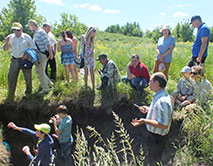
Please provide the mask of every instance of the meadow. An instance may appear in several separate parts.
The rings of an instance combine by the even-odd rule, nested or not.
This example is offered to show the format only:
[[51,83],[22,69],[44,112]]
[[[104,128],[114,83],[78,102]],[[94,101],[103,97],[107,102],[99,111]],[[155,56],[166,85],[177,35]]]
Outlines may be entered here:
[[[212,119],[213,115],[212,110],[212,100],[211,100],[208,108],[204,109],[199,107],[197,114],[191,114],[183,120],[182,129],[182,138],[186,141],[185,144],[180,144],[180,145],[176,158],[177,163],[183,163],[189,165],[196,163],[208,164],[213,162],[212,161],[213,152],[211,146],[213,136],[212,129]],[[156,56],[156,43],[154,43],[149,39],[126,36],[119,34],[112,34],[104,32],[98,32],[95,41],[95,58],[101,53],[107,54],[109,59],[112,59],[118,66],[121,76],[126,75],[126,66],[129,62],[132,54],[138,54],[142,62],[147,65],[151,75],[152,73]],[[55,101],[59,102],[63,100],[77,100],[78,96],[82,89],[84,89],[83,75],[79,73],[80,81],[78,82],[72,81],[71,86],[66,86],[64,66],[60,64],[60,53],[56,53],[57,69],[57,80],[54,86],[51,90],[48,95],[44,96],[44,99],[51,101]],[[173,57],[169,72],[169,80],[167,90],[170,93],[176,89],[177,82],[181,76],[180,70],[187,65],[191,57],[191,49],[192,43],[177,42],[173,53]],[[3,105],[7,95],[7,76],[11,57],[9,52],[3,52],[2,47],[3,42],[0,42],[0,103]],[[210,43],[209,47],[208,56],[205,66],[207,78],[212,84],[213,80],[212,66],[213,60],[213,43]],[[118,88],[118,96],[125,96],[126,98],[135,102],[135,97],[132,97],[134,92],[132,91],[130,86],[119,83]],[[24,95],[25,84],[22,71],[19,76],[16,92],[16,96],[15,101],[20,101]],[[39,89],[39,83],[38,76],[33,69],[33,93],[36,93]],[[127,145],[131,148],[130,144],[131,142],[123,129],[118,117],[114,115],[116,123],[122,129]],[[100,77],[98,74],[97,70],[101,68],[101,64],[96,61],[95,77],[96,75],[96,87],[100,82]],[[101,97],[100,92],[96,91],[95,94],[94,106],[100,106]],[[86,141],[82,132],[79,129],[76,135],[83,142],[80,142],[86,146]],[[146,104],[150,104],[152,97],[152,92],[147,88]],[[75,156],[77,162],[80,154],[84,157],[80,152],[83,147],[79,145],[77,151],[79,154]],[[101,142],[101,138],[94,130],[90,128]],[[129,151],[134,161],[133,163],[136,163],[133,152]],[[144,104],[144,100],[140,100],[138,104]],[[108,147],[109,149],[113,147],[112,145]],[[115,139],[113,135],[111,139]],[[89,81],[89,85],[91,88],[90,81]],[[108,144],[113,143],[109,141]],[[117,160],[116,156],[114,160]]]

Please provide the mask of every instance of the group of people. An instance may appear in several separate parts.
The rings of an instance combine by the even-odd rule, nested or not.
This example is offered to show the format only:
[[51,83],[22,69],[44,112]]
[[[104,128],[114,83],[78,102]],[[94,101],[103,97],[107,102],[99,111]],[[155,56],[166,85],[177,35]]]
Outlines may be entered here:
[[[146,118],[133,119],[131,123],[134,127],[145,124],[149,133],[147,138],[148,152],[147,160],[150,165],[156,165],[160,161],[168,139],[168,135],[172,121],[173,109],[174,104],[185,106],[190,104],[197,100],[204,102],[210,94],[211,85],[205,76],[204,67],[204,63],[207,56],[208,45],[209,43],[210,31],[206,24],[202,22],[200,16],[193,16],[191,19],[191,24],[198,29],[196,37],[192,47],[192,58],[187,66],[183,67],[181,71],[183,77],[178,81],[177,92],[172,93],[172,98],[165,90],[168,79],[168,73],[172,57],[172,52],[175,46],[175,39],[171,35],[170,27],[164,27],[161,31],[163,36],[159,39],[156,50],[157,54],[153,74],[150,79],[149,72],[145,64],[141,62],[137,54],[133,54],[127,67],[127,76],[123,77],[122,81],[131,85],[133,89],[140,91],[149,86],[151,91],[155,93],[150,106],[137,106],[142,113],[147,114]],[[9,92],[14,94],[14,81],[12,77],[16,72],[16,81],[19,70],[18,67],[18,59],[22,58],[24,47],[33,47],[33,42],[28,35],[21,33],[22,29],[21,24],[14,23],[12,28],[15,34],[7,36],[4,45],[4,50],[8,49],[12,45],[12,56],[10,70],[8,76],[9,88],[13,88]],[[52,153],[52,137],[49,135],[50,129],[49,125],[35,125],[36,133],[24,128],[17,127],[14,123],[10,123],[8,126],[16,130],[33,134],[39,137],[40,141],[38,142],[39,152],[34,162],[38,162],[39,160],[43,163],[50,163],[50,157]],[[58,42],[58,46],[57,50],[62,52],[61,61],[65,66],[67,80],[69,81],[68,73],[70,70],[74,79],[78,79],[74,65],[74,60],[77,55],[76,46],[76,38],[68,33],[63,31],[61,34],[62,39]],[[82,48],[81,52],[84,57],[85,63],[85,74],[84,76],[85,86],[87,86],[88,72],[90,72],[93,89],[95,88],[95,79],[94,70],[95,66],[94,49],[94,40],[96,33],[95,27],[90,27],[85,34],[81,38],[81,44]],[[41,29],[36,26],[35,22],[31,20],[28,24],[30,29],[35,31],[34,40],[40,49],[41,59],[45,62],[38,64],[37,68],[41,82],[43,90],[48,90],[51,80],[46,78],[46,75],[40,71],[45,71],[47,58],[43,53],[47,47],[50,54],[49,59],[53,59],[53,53],[47,37]],[[58,114],[63,120],[57,128],[56,118],[52,117],[55,132],[59,137],[59,142],[63,151],[65,159],[68,162],[67,154],[69,154],[71,145],[73,141],[70,125],[72,121],[65,106],[60,106]],[[98,71],[101,76],[101,85],[96,89],[105,89],[111,87],[115,88],[120,81],[120,75],[116,64],[108,58],[106,54],[100,54],[97,59],[102,65],[102,69]],[[39,156],[43,154],[44,146],[49,160],[44,161]],[[29,149],[30,148],[26,147],[22,150],[32,159]],[[29,83],[26,93],[31,92],[31,84]],[[23,49],[19,49],[20,40],[22,41]],[[64,127],[69,124],[69,128]]]

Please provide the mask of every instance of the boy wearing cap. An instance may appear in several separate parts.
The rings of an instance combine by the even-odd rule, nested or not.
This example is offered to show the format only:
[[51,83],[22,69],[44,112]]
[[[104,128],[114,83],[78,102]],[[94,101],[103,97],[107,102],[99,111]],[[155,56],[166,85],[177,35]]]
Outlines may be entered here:
[[36,153],[35,158],[30,152],[29,146],[24,146],[22,149],[22,151],[26,154],[28,159],[36,166],[40,165],[45,166],[49,166],[51,163],[51,159],[53,154],[52,149],[54,142],[52,138],[49,134],[51,129],[49,125],[44,123],[39,125],[36,125],[35,123],[34,128],[37,130],[35,131],[29,129],[16,126],[13,122],[8,123],[8,127],[21,132],[29,134],[33,136],[38,137],[38,142],[37,147],[38,149]]
[[60,147],[62,151],[62,153],[64,157],[65,162],[65,166],[72,166],[73,164],[72,158],[71,155],[71,148],[73,143],[72,130],[72,119],[70,115],[68,115],[68,110],[66,106],[64,105],[60,105],[56,110],[57,115],[62,119],[61,123],[57,126],[56,116],[55,118],[55,116],[50,119],[52,119],[55,131],[56,134],[59,141]]
[[181,69],[182,76],[179,80],[177,86],[177,91],[172,93],[171,96],[173,96],[174,100],[174,103],[181,107],[184,106],[191,104],[194,100],[195,100],[193,96],[194,90],[194,84],[192,80],[190,78],[191,68],[187,66],[186,66]]
[[200,64],[204,67],[205,60],[208,54],[208,48],[210,37],[210,29],[206,24],[202,22],[201,17],[197,15],[192,17],[191,20],[190,25],[191,23],[193,27],[197,28],[197,33],[194,42],[192,46],[192,57],[189,63],[188,64],[189,67],[191,67],[195,65],[195,63]]
[[[13,100],[14,98],[16,87],[18,76],[20,71],[19,62],[20,61],[22,60],[24,55],[24,51],[29,48],[35,48],[35,46],[32,39],[29,35],[22,32],[23,30],[21,23],[15,22],[12,25],[12,29],[14,33],[13,33],[9,35],[5,38],[5,42],[3,45],[3,49],[4,51],[8,51],[11,47],[12,51],[12,55],[11,62],[8,74],[8,99],[9,99]],[[24,68],[23,67],[22,71],[24,75],[26,85],[26,89],[25,94],[27,95],[31,94],[32,90],[32,69]]]
[[112,60],[108,60],[107,55],[105,54],[100,54],[96,60],[100,60],[99,61],[102,65],[102,69],[98,71],[101,76],[101,83],[97,88],[97,90],[100,90],[105,88],[108,87],[116,88],[116,86],[120,81],[120,75],[118,69],[118,68],[114,62]]

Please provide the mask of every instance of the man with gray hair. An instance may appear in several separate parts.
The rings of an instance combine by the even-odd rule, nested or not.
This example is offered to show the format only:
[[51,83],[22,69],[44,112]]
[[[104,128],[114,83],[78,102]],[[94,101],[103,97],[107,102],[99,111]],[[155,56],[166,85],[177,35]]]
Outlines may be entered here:
[[54,36],[50,30],[51,30],[51,28],[50,24],[46,23],[44,23],[43,26],[43,30],[47,33],[48,37],[51,47],[51,48],[53,52],[53,59],[48,59],[46,67],[46,75],[48,75],[48,63],[50,66],[51,71],[50,75],[50,79],[54,81],[56,80],[56,62],[55,57],[56,49],[56,45],[57,43],[54,37]]
[[48,87],[53,85],[53,83],[48,77],[45,72],[47,61],[48,59],[52,59],[53,57],[53,55],[50,43],[48,39],[48,37],[45,31],[39,27],[36,21],[34,20],[29,20],[27,25],[32,32],[33,30],[34,34],[33,39],[37,48],[39,52],[39,61],[40,63],[36,66],[36,70],[39,75],[39,77],[41,85],[42,90],[39,93],[39,95],[43,95],[47,93],[48,93],[49,89],[50,88]]

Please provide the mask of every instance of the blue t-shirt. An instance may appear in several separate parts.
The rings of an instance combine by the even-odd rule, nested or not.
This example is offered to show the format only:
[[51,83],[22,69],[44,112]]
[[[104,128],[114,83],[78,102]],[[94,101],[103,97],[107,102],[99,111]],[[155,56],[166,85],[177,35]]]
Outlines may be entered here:
[[[171,37],[165,38],[163,37],[159,38],[158,43],[158,48],[160,52],[160,54],[163,54],[169,50],[172,45],[176,46],[175,45],[175,38],[173,36],[169,36]],[[171,62],[172,58],[172,51],[170,54],[164,57],[163,62]],[[158,56],[157,54],[157,60],[161,59],[160,58],[159,54]]]
[[207,46],[203,55],[202,56],[202,57],[206,57],[207,55],[208,48],[210,36],[210,28],[204,23],[202,23],[198,29],[195,39],[195,40],[192,46],[192,56],[194,57],[198,57],[202,43],[201,39],[203,38],[201,37],[208,37]]
[[59,143],[73,143],[72,131],[72,119],[70,115],[69,115],[63,119],[58,128],[61,131],[63,132],[59,135]]

